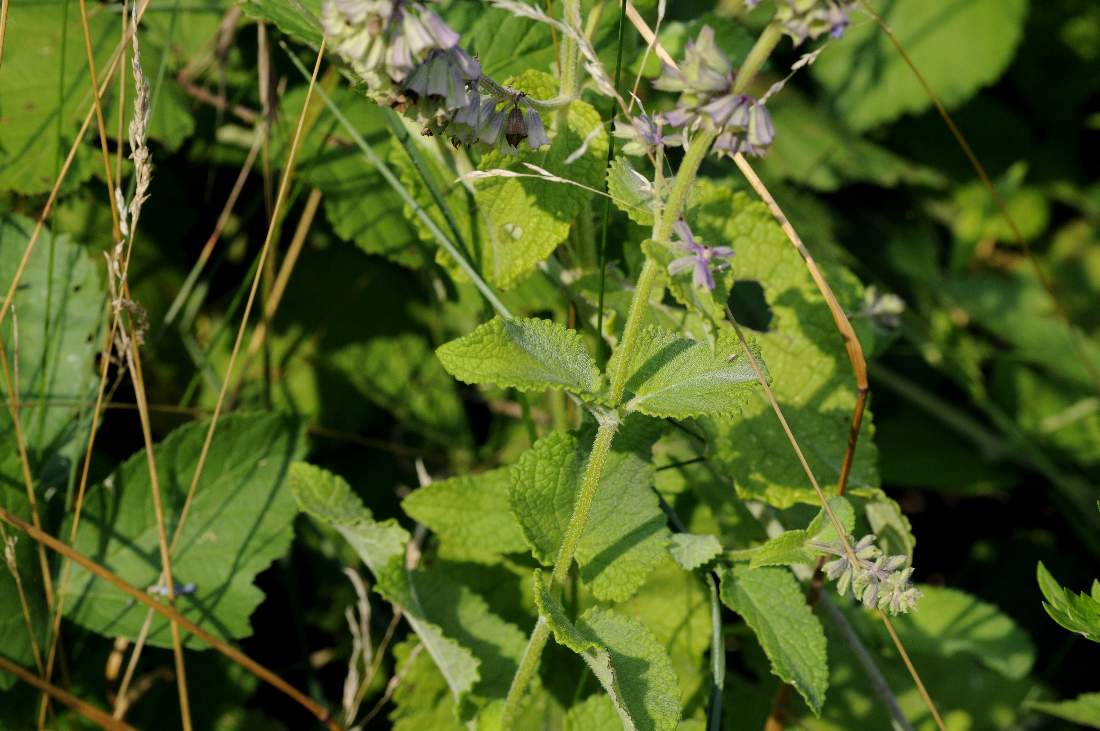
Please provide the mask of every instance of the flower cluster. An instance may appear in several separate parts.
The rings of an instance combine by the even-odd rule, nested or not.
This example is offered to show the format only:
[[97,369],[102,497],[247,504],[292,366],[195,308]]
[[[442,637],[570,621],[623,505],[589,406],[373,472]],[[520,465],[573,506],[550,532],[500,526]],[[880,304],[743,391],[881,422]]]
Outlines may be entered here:
[[480,63],[459,45],[459,35],[436,14],[412,0],[326,0],[322,10],[322,24],[333,48],[366,84],[368,95],[377,103],[387,105],[417,120],[425,135],[446,135],[457,146],[479,143],[513,153],[525,139],[531,150],[550,143],[540,116],[524,94],[502,87],[483,76]]
[[757,156],[763,155],[772,143],[775,133],[765,103],[749,95],[732,91],[736,74],[730,61],[715,43],[713,30],[708,26],[703,26],[697,39],[686,44],[684,61],[678,69],[664,64],[662,74],[655,82],[656,88],[681,93],[677,105],[673,110],[663,115],[664,121],[673,127],[688,130],[703,128],[719,131],[714,147],[717,151],[732,154],[743,152]]
[[686,221],[680,220],[673,224],[674,231],[679,238],[678,246],[688,254],[670,262],[668,269],[669,273],[674,276],[691,269],[693,273],[693,284],[697,287],[713,290],[715,285],[712,269],[719,271],[723,270],[729,266],[725,260],[735,255],[733,249],[725,246],[709,247],[697,242]]
[[781,25],[785,33],[791,37],[795,45],[799,45],[807,39],[815,39],[826,33],[835,38],[842,36],[849,23],[849,14],[855,5],[854,0],[777,0],[776,19]]
[[827,544],[813,543],[813,548],[837,557],[823,566],[827,579],[837,581],[837,592],[843,596],[850,588],[853,596],[867,607],[885,610],[894,615],[911,611],[923,593],[910,582],[913,567],[905,567],[908,558],[903,555],[888,556],[874,544],[874,535],[866,535],[851,548],[857,562],[852,562],[842,542],[838,541]]

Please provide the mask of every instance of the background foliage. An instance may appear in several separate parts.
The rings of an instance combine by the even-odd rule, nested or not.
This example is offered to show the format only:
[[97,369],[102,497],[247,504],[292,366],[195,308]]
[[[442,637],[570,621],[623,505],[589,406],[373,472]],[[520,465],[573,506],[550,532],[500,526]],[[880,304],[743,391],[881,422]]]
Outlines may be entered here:
[[[712,679],[711,586],[722,601],[723,728],[763,728],[781,679],[795,686],[783,722],[813,729],[885,728],[890,720],[865,678],[859,646],[870,653],[915,729],[936,727],[879,622],[830,590],[815,617],[789,564],[813,564],[804,542],[825,535],[817,501],[743,358],[729,332],[712,339],[698,290],[665,276],[626,387],[630,415],[612,449],[565,597],[547,586],[596,426],[582,414],[606,388],[595,318],[600,281],[585,237],[602,225],[603,200],[579,188],[530,179],[492,178],[467,191],[441,149],[356,91],[332,56],[321,68],[249,329],[173,561],[176,579],[196,586],[177,601],[185,616],[242,649],[326,707],[340,709],[349,659],[362,651],[344,613],[359,606],[377,665],[362,689],[366,728],[446,729],[494,721],[540,611],[554,631],[517,728],[618,729],[624,707],[641,728],[704,728]],[[889,553],[912,557],[924,599],[895,626],[950,729],[1100,727],[1097,638],[1100,634],[1100,397],[1086,363],[1100,369],[1100,171],[1095,153],[1100,127],[1100,7],[1085,0],[885,0],[873,3],[946,105],[992,177],[1073,327],[1055,311],[1025,254],[924,93],[878,26],[863,13],[770,103],[776,143],[756,167],[821,265],[868,353],[872,396],[841,516],[857,536],[873,531]],[[153,0],[141,28],[142,65],[152,87],[149,139],[155,168],[128,269],[129,295],[148,319],[141,354],[167,531],[175,532],[226,370],[309,83],[293,61],[311,66],[321,37],[312,0]],[[114,251],[110,198],[94,125],[81,142],[1,328],[44,529],[68,541],[111,312],[104,255]],[[802,260],[729,161],[707,160],[692,196],[692,228],[701,240],[736,251],[714,292],[739,314],[818,480],[835,484],[856,392],[841,338]],[[75,0],[10,2],[0,70],[0,282],[5,293],[92,97],[80,3]],[[132,379],[113,358],[76,548],[144,591],[159,582],[158,534]],[[147,611],[77,567],[64,592],[64,669],[53,680],[89,703],[111,709],[120,680],[115,637],[137,638]],[[542,99],[555,96],[556,32],[475,0],[448,0],[434,6],[491,75]],[[299,706],[192,637],[186,654],[195,728],[302,728],[310,719]],[[607,100],[591,91],[569,107],[548,151],[472,156],[477,167],[519,170],[522,160],[602,190],[609,138],[600,129]],[[12,546],[34,631],[28,633],[13,571],[0,569],[0,657],[31,669],[50,628],[36,544],[24,534]],[[773,5],[683,0],[670,4],[660,40],[675,58],[706,23],[734,60],[745,55]],[[613,211],[608,238],[607,335],[617,341],[644,256],[662,256],[643,214]],[[140,728],[179,725],[169,623],[152,622],[125,720]],[[367,160],[323,92],[439,229],[465,242],[473,266],[517,318],[500,320],[411,207]],[[10,411],[0,413],[0,505],[18,517],[31,515]],[[87,3],[88,41],[100,78],[120,37],[120,4]],[[0,670],[0,728],[33,728],[40,694]],[[600,59],[614,69],[618,3],[583,3]],[[130,71],[124,100],[112,84],[102,101],[112,162],[135,89]],[[629,27],[624,38],[624,79],[656,77],[660,66]],[[801,52],[784,41],[760,74],[758,94],[783,77]],[[54,703],[51,724],[78,728],[87,722]],[[668,108],[671,98],[641,85],[646,108]],[[372,590],[360,596],[342,569],[354,566]],[[883,318],[884,293],[904,301],[902,314]],[[681,350],[661,368],[642,367],[670,348]],[[657,2],[635,3],[652,25]]]

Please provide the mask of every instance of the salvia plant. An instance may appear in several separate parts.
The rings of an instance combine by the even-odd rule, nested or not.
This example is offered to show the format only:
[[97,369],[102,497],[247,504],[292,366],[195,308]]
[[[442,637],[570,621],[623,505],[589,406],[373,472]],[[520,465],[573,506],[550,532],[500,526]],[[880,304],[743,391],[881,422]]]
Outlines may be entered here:
[[294,728],[434,730],[982,729],[1100,727],[1096,642],[1100,642],[1100,582],[1077,594],[1054,577],[1088,581],[1099,556],[1100,347],[1097,166],[1070,141],[1095,131],[1096,74],[1075,73],[1100,57],[1100,16],[1087,3],[1011,0],[216,0],[206,3],[57,1],[0,7],[0,435],[0,728]]

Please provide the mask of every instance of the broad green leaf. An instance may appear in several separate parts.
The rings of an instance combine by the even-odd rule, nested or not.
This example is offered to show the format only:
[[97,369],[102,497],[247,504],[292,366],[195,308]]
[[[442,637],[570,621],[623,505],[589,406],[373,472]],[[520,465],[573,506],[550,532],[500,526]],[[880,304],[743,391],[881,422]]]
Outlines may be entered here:
[[473,550],[501,553],[526,552],[528,546],[510,505],[511,468],[505,467],[478,474],[465,475],[433,483],[413,491],[402,501],[402,507],[409,516],[441,536],[445,540]]
[[404,679],[396,687],[393,694],[394,707],[388,716],[394,731],[422,731],[427,728],[436,731],[464,731],[465,727],[453,713],[451,693],[446,680],[433,662],[431,655],[424,651],[425,646],[413,635],[393,646],[395,661],[394,676]]
[[611,699],[606,695],[599,694],[590,696],[583,701],[570,708],[564,719],[564,731],[616,731],[622,727],[622,722]]
[[346,538],[375,575],[377,592],[402,609],[405,617],[446,680],[464,718],[469,719],[478,700],[503,697],[523,649],[525,639],[519,629],[492,613],[483,599],[464,586],[455,583],[440,570],[407,570],[404,557],[408,533],[392,520],[378,524],[343,479],[315,467],[300,463],[294,466],[294,491],[303,509],[322,523],[333,527]]
[[686,571],[691,571],[707,563],[722,553],[722,545],[718,538],[712,535],[704,535],[685,533],[677,533],[672,536],[669,551],[675,562]]
[[[921,0],[900,0],[888,3],[876,3],[878,11],[919,70],[947,107],[956,107],[982,87],[996,80],[1008,65],[1021,38],[1028,7],[1027,0],[937,0],[932,3]],[[908,113],[918,113],[930,107],[932,102],[904,61],[874,21],[864,18],[849,27],[842,39],[833,43],[811,69],[842,117],[858,130],[868,129]]]
[[804,594],[795,578],[784,568],[748,568],[739,566],[721,571],[721,599],[726,606],[741,615],[755,634],[771,663],[772,670],[779,678],[795,687],[814,713],[819,715],[824,701],[829,679],[825,635],[821,623],[806,603]]
[[645,226],[653,226],[653,214],[656,208],[657,202],[652,182],[636,170],[625,157],[616,157],[607,170],[607,190],[615,205],[637,224]]
[[712,639],[710,592],[697,574],[682,570],[670,560],[664,559],[634,596],[615,607],[615,611],[637,621],[646,627],[666,650],[676,675],[684,704],[683,713],[685,717],[705,711],[707,700],[707,690],[712,680],[711,667],[707,659]]
[[[66,236],[51,237],[48,228],[43,231],[25,269],[2,330],[9,368],[17,369],[20,418],[37,495],[39,516],[47,514],[42,487],[62,484],[85,445],[89,418],[83,405],[95,391],[95,362],[104,294],[99,271],[85,250]],[[0,562],[0,654],[27,667],[34,667],[34,644],[44,653],[48,623],[43,582],[36,543],[9,527],[4,535],[13,540],[16,561],[31,623],[28,629],[17,584],[7,567]],[[32,518],[8,403],[11,399],[4,379],[0,379],[0,396],[6,404],[0,411],[0,505],[26,521]],[[34,225],[28,218],[0,216],[0,282],[12,282]],[[17,680],[9,674],[0,674],[0,688],[7,688]]]
[[322,0],[247,0],[241,4],[244,14],[256,19],[271,21],[283,32],[298,40],[315,47],[320,45],[323,33],[320,23]]
[[[277,414],[231,415],[221,418],[172,560],[173,579],[180,584],[194,583],[195,593],[177,598],[178,610],[222,640],[250,635],[249,616],[265,596],[252,582],[256,575],[287,550],[293,538],[294,499],[284,484],[290,464],[303,448],[300,426]],[[161,570],[158,537],[147,461],[144,451],[136,453],[100,484],[90,488],[74,548],[139,588],[157,587]],[[148,611],[105,582],[98,581],[86,570],[74,565],[66,591],[66,616],[81,626],[107,636],[122,635],[136,640]],[[168,536],[174,535],[208,426],[205,421],[190,423],[174,431],[153,449]],[[171,647],[169,623],[158,615],[154,619],[146,641],[157,647]],[[192,637],[186,640],[188,646],[203,647],[203,642]],[[68,520],[60,533],[68,536]]]
[[[20,416],[35,482],[53,485],[68,477],[70,466],[83,455],[89,410],[84,405],[94,394],[98,373],[95,357],[102,345],[99,329],[105,314],[101,269],[85,249],[64,235],[51,237],[48,227],[42,231],[21,278],[10,311],[3,323],[3,338],[10,368],[17,369]],[[0,282],[12,283],[35,224],[22,216],[0,217]],[[23,492],[23,482],[9,408],[3,407],[0,414],[0,475]],[[0,379],[0,395],[6,403],[10,398],[4,379]]]
[[1030,709],[1039,711],[1053,717],[1090,727],[1100,729],[1100,692],[1083,694],[1074,699],[1057,702],[1029,702],[1025,705]]
[[687,418],[708,414],[725,414],[733,412],[742,404],[758,379],[755,371],[736,340],[725,338],[714,348],[666,330],[649,327],[639,334],[625,389],[626,409],[656,417]]
[[441,571],[432,569],[407,570],[402,559],[396,558],[377,577],[376,589],[385,599],[404,609],[406,619],[414,629],[446,679],[459,705],[459,718],[470,719],[474,707],[485,700],[504,698],[526,644],[525,635],[514,625],[504,621],[492,611],[484,600],[466,587],[454,582]]
[[479,59],[484,74],[499,80],[532,69],[549,72],[557,60],[549,26],[518,17],[509,12],[481,4],[452,3],[445,11],[444,18],[461,35],[464,48]]
[[536,600],[543,620],[549,623],[556,641],[580,655],[604,688],[618,713],[625,731],[669,731],[675,729],[680,717],[680,694],[675,673],[663,647],[644,625],[614,612],[596,607],[589,609],[574,623],[570,622],[563,609],[544,581],[540,571],[535,571]]
[[1067,630],[1077,633],[1095,642],[1100,642],[1100,580],[1093,580],[1091,595],[1081,592],[1076,595],[1059,584],[1040,561],[1037,568],[1039,586],[1045,599],[1043,606],[1052,619]]
[[[818,481],[827,489],[835,485],[847,446],[850,420],[857,394],[844,345],[827,307],[796,249],[790,244],[764,205],[701,179],[695,186],[694,206],[689,216],[697,235],[715,245],[731,245],[736,252],[731,269],[738,282],[759,284],[770,319],[766,331],[752,333],[770,377],[772,390]],[[818,499],[762,390],[757,388],[736,417],[705,417],[701,421],[709,437],[712,462],[732,478],[742,499],[760,499],[782,509],[798,502],[817,504]],[[869,411],[865,413],[848,489],[878,486],[872,419]],[[861,288],[854,276],[814,250],[810,249],[844,310],[851,312],[862,302]]]
[[[80,12],[67,11],[63,3],[20,3],[11,3],[0,71],[0,184],[0,190],[12,190],[24,195],[48,192],[92,101]],[[89,30],[97,68],[103,69],[119,37],[117,16],[94,4],[89,7]],[[73,165],[66,177],[65,189],[72,188],[89,177],[97,166],[102,167],[101,157],[90,144],[79,145]]]
[[304,462],[297,462],[291,465],[289,473],[290,486],[300,509],[325,525],[332,527],[348,542],[371,571],[377,575],[396,557],[403,556],[410,536],[395,520],[377,522],[341,476]]
[[599,388],[600,372],[589,354],[579,333],[555,322],[533,318],[506,319],[497,317],[465,336],[440,346],[436,352],[445,369],[462,382],[516,388],[522,391],[541,391],[547,388],[557,388],[579,393],[589,393]]
[[[735,560],[750,560],[750,568],[775,565],[813,564],[822,553],[810,543],[830,543],[837,540],[835,528],[825,511],[821,509],[806,529],[795,529],[787,531],[759,546],[749,549],[732,552],[729,556]],[[855,515],[851,504],[843,497],[835,496],[828,499],[830,506],[844,530],[845,536],[851,535],[855,525]]]
[[[643,583],[665,554],[669,533],[656,496],[652,491],[653,473],[647,458],[629,449],[629,440],[620,436],[609,455],[576,554],[581,578],[599,599],[621,601],[631,596]],[[536,558],[548,567],[556,560],[581,482],[590,448],[571,433],[555,432],[540,440],[517,461],[512,470],[511,502],[513,511]]]
[[1035,650],[1028,636],[1011,618],[996,607],[958,590],[921,584],[922,596],[918,611],[896,617],[891,621],[908,651],[947,657],[968,653],[984,665],[1013,680],[1021,680],[1027,677],[1035,658]]
[[399,335],[373,337],[369,341],[346,346],[332,356],[331,361],[365,397],[391,413],[400,421],[421,432],[435,441],[457,446],[469,443],[470,439],[466,416],[454,382],[434,357],[426,339],[414,333],[404,333]]

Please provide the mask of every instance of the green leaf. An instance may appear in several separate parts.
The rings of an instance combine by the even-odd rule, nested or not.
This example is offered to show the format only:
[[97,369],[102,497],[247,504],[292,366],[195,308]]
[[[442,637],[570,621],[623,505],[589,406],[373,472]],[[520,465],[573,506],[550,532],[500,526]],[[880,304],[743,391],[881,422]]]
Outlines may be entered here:
[[297,462],[291,465],[289,473],[290,486],[300,509],[322,523],[335,529],[348,542],[371,571],[377,575],[395,558],[403,556],[410,537],[407,531],[391,519],[383,522],[377,522],[345,480],[340,476],[304,462]]
[[465,475],[427,485],[411,492],[402,502],[402,507],[408,515],[445,539],[470,549],[495,553],[526,552],[528,546],[510,505],[511,468],[505,467],[473,475]]
[[400,607],[446,679],[459,705],[459,717],[465,721],[472,717],[474,707],[487,700],[505,697],[526,643],[526,637],[516,626],[503,620],[493,612],[482,598],[466,587],[451,580],[443,571],[428,569],[407,570],[401,558],[395,558],[377,577],[376,591],[387,600]]
[[323,33],[320,23],[322,0],[246,0],[240,5],[247,16],[257,19],[271,21],[283,32],[314,47],[319,47]]
[[[8,28],[0,77],[0,121],[3,131],[0,141],[0,190],[10,190],[27,195],[49,191],[79,127],[91,105],[91,85],[79,12],[65,12],[64,3],[13,3],[9,11]],[[118,22],[106,9],[92,6],[89,15],[89,30],[97,68],[104,68],[110,52],[118,41]],[[102,160],[90,145],[80,145],[72,167],[66,177],[65,190],[87,179]]]
[[1039,561],[1037,569],[1039,586],[1046,600],[1042,605],[1053,620],[1069,631],[1078,633],[1095,642],[1100,642],[1100,580],[1094,580],[1090,596],[1084,592],[1076,594],[1060,586],[1043,564]]
[[715,348],[666,330],[650,327],[639,333],[626,384],[625,409],[656,417],[687,418],[708,414],[723,414],[732,412],[745,402],[747,395],[758,381],[755,371],[736,340],[725,337]]
[[556,56],[549,26],[518,17],[509,12],[481,4],[452,3],[443,16],[450,26],[461,34],[464,48],[478,58],[484,74],[499,80],[512,75],[520,74],[528,69],[551,71],[556,60]]
[[653,226],[653,213],[657,202],[651,181],[636,171],[625,157],[616,157],[607,170],[607,190],[615,205],[637,224],[645,226]]
[[725,605],[742,616],[755,634],[771,663],[772,670],[779,678],[795,687],[815,714],[819,714],[823,705],[829,678],[824,631],[819,620],[806,603],[804,595],[798,583],[788,570],[777,568],[747,568],[739,566],[721,571],[720,597]]
[[[939,0],[933,8],[920,0],[903,0],[879,6],[879,12],[917,68],[947,107],[956,107],[982,87],[998,79],[1011,60],[1021,39],[1028,6],[1027,0]],[[930,98],[875,21],[857,22],[815,62],[811,71],[842,116],[858,131],[891,121],[904,114],[920,113],[931,106]]]
[[[796,250],[788,241],[764,205],[701,179],[695,186],[694,206],[689,216],[698,236],[715,245],[731,245],[736,253],[731,266],[738,285],[759,285],[763,293],[762,308],[771,319],[752,335],[771,378],[771,388],[816,477],[826,490],[835,485],[848,443],[848,428],[857,394],[844,345],[825,302]],[[744,499],[762,500],[783,509],[797,502],[819,503],[786,436],[762,390],[757,389],[736,417],[705,417],[700,422],[708,435],[712,462],[733,480],[738,493]],[[878,486],[871,413],[866,411],[849,480],[849,489]],[[862,300],[861,287],[853,275],[815,251],[818,264],[844,310],[855,311]],[[736,303],[735,316],[744,319]]]
[[474,705],[485,699],[504,697],[526,640],[518,628],[491,612],[483,599],[466,587],[455,582],[441,570],[407,570],[404,556],[409,534],[394,521],[377,522],[344,480],[317,467],[298,462],[292,469],[294,493],[303,509],[320,522],[337,530],[352,546],[375,575],[378,594],[399,607],[443,675],[459,705],[461,718],[470,719]]
[[434,664],[430,655],[424,651],[424,646],[414,635],[394,645],[393,652],[395,659],[394,677],[402,677],[402,682],[398,683],[393,694],[394,708],[389,717],[394,731],[422,731],[427,728],[436,731],[464,731],[465,727],[453,714],[451,694],[446,680]]
[[600,372],[578,333],[552,321],[533,318],[507,319],[497,317],[480,326],[468,335],[443,345],[436,352],[445,369],[462,382],[516,388],[522,391],[541,391],[547,388],[557,388],[579,393],[591,393],[600,385]]
[[707,563],[722,553],[722,545],[718,538],[710,534],[704,535],[685,533],[676,533],[672,537],[669,549],[671,556],[680,567],[687,571],[691,571]]
[[711,664],[706,660],[711,645],[712,633],[711,601],[709,591],[697,574],[683,570],[670,560],[664,559],[634,596],[615,607],[616,611],[642,623],[666,650],[676,675],[684,704],[683,715],[687,717],[705,710],[709,685],[712,681]]
[[[18,367],[18,387],[21,421],[35,482],[55,486],[68,478],[71,465],[80,459],[86,446],[87,410],[84,405],[94,394],[98,373],[95,359],[102,345],[99,329],[104,315],[104,290],[100,269],[85,249],[65,235],[51,237],[48,227],[42,231],[21,278],[11,309],[3,324],[3,337],[10,368]],[[22,216],[0,217],[0,281],[12,283],[35,224]],[[0,474],[22,492],[24,487],[9,408],[3,407],[0,414]],[[10,398],[4,379],[0,379],[0,396],[6,403]]]
[[564,731],[615,731],[623,726],[612,700],[606,695],[597,694],[590,696],[583,701],[571,707],[564,719]]
[[393,414],[397,419],[436,441],[454,446],[469,444],[470,438],[465,412],[454,382],[433,355],[430,346],[425,338],[412,332],[393,336],[376,336],[366,342],[349,345],[332,355],[331,361],[365,397]]
[[984,665],[1013,680],[1021,680],[1027,677],[1035,658],[1035,650],[1026,633],[1007,615],[994,606],[958,590],[921,584],[922,596],[918,611],[895,617],[892,621],[905,647],[911,652],[949,657],[968,653]]
[[[609,455],[576,554],[581,578],[599,599],[621,601],[632,595],[643,583],[665,554],[669,533],[656,496],[652,491],[653,471],[648,459],[629,449],[629,439],[619,435]],[[556,560],[583,476],[589,450],[573,433],[555,432],[541,439],[517,461],[512,470],[511,505],[535,557],[547,567]]]
[[[184,615],[221,639],[240,638],[252,633],[249,616],[265,596],[252,582],[257,574],[286,552],[293,538],[294,499],[284,484],[289,464],[303,448],[300,426],[277,414],[233,415],[221,418],[172,560],[173,579],[180,584],[195,583],[196,593],[179,597],[176,606]],[[157,585],[161,571],[158,536],[145,451],[134,454],[99,485],[89,489],[75,549],[103,565],[140,589]],[[99,634],[137,639],[148,611],[107,583],[97,580],[86,570],[74,565],[66,591],[65,610],[69,619]],[[168,536],[174,534],[208,426],[205,421],[190,423],[174,431],[153,449]],[[168,621],[155,616],[146,641],[157,647],[171,647]],[[187,646],[204,647],[199,639],[187,638]],[[69,535],[68,520],[60,535]]]
[[665,650],[645,626],[631,619],[597,607],[590,608],[573,625],[543,579],[541,572],[535,571],[536,601],[543,619],[549,623],[556,641],[579,654],[603,686],[619,715],[623,728],[627,731],[669,731],[675,729],[680,717],[680,694],[675,673]]
[[[829,543],[837,540],[836,532],[831,521],[822,508],[806,529],[797,529],[789,530],[759,546],[749,549],[732,552],[729,556],[735,560],[751,560],[750,568],[775,565],[813,564],[822,553],[810,545],[810,543]],[[847,536],[851,534],[855,525],[855,515],[851,504],[843,497],[835,496],[829,499],[829,505],[840,522]]]
[[1090,727],[1100,729],[1100,692],[1083,694],[1074,699],[1057,702],[1042,702],[1030,701],[1025,704],[1027,708],[1041,712],[1057,718]]

